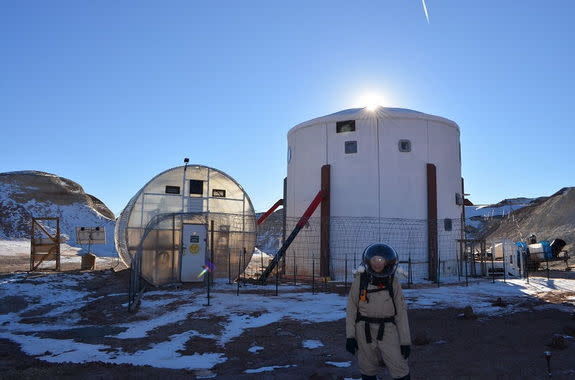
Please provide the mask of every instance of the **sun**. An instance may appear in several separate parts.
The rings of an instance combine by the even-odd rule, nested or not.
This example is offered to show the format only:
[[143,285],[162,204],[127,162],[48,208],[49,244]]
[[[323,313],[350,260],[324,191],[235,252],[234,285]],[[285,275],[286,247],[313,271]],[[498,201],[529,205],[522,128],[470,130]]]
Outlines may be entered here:
[[374,93],[366,93],[361,96],[360,97],[357,103],[361,106],[364,107],[369,110],[372,111],[385,104],[385,99],[380,94]]

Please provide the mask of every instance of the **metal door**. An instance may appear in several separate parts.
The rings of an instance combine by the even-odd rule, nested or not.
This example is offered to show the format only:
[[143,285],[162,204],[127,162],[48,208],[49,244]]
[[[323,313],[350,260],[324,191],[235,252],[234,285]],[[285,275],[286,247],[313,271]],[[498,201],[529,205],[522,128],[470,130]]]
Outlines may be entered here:
[[206,258],[206,251],[207,225],[203,224],[183,224],[182,239],[181,276],[181,282],[203,282],[203,277],[198,277],[203,270]]

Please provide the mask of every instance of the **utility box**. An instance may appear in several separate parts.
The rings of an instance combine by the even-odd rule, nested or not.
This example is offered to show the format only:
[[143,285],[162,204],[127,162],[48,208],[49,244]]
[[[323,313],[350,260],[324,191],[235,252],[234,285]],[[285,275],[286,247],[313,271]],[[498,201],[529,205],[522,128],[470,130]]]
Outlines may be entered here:
[[95,261],[96,257],[93,253],[89,253],[84,255],[83,255],[81,259],[81,270],[94,270],[95,266]]

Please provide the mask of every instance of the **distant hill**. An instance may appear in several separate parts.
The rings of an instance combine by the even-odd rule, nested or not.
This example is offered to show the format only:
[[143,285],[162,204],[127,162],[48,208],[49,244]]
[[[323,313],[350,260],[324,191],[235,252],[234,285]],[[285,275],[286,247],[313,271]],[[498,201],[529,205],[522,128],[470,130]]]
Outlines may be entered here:
[[95,197],[85,193],[82,187],[74,181],[48,173],[36,171],[19,171],[15,172],[0,173],[0,239],[12,240],[29,238],[31,217],[60,217],[61,233],[68,238],[67,244],[83,248],[88,247],[77,244],[75,235],[76,227],[104,227],[106,231],[106,245],[93,245],[90,250],[96,254],[104,256],[115,256],[114,235],[115,217],[105,204]]
[[505,199],[497,203],[488,205],[465,205],[466,227],[469,238],[479,237],[486,234],[484,230],[487,224],[503,219],[514,211],[530,205],[536,198],[527,198],[522,197],[518,198]]
[[567,187],[550,196],[533,199],[528,204],[518,208],[500,217],[487,220],[481,232],[484,238],[491,239],[509,238],[516,241],[523,240],[532,233],[536,235],[538,240],[552,240],[556,238],[562,238],[567,244],[566,249],[572,252],[575,247],[575,187]]

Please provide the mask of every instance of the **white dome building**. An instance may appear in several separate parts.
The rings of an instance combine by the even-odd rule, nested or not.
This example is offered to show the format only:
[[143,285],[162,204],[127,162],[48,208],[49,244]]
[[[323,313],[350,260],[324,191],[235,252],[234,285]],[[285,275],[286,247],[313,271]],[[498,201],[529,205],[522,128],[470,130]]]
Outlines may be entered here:
[[[329,208],[326,212],[330,221],[328,251],[330,277],[342,280],[346,263],[350,267],[357,265],[364,247],[375,242],[385,242],[396,248],[402,261],[411,260],[412,272],[415,277],[434,279],[437,270],[452,274],[457,273],[457,239],[461,238],[460,220],[462,213],[462,194],[460,132],[457,124],[447,119],[407,109],[377,107],[374,111],[366,108],[349,109],[302,123],[290,129],[288,133],[288,165],[285,204],[287,220],[300,218],[321,187],[321,168],[329,164]],[[296,265],[302,275],[311,257],[319,257],[318,248],[307,242],[302,247],[302,239],[296,239],[287,252],[286,271],[294,270],[289,265]],[[319,220],[320,212],[319,207],[311,221]],[[290,254],[298,260],[289,259]]]

